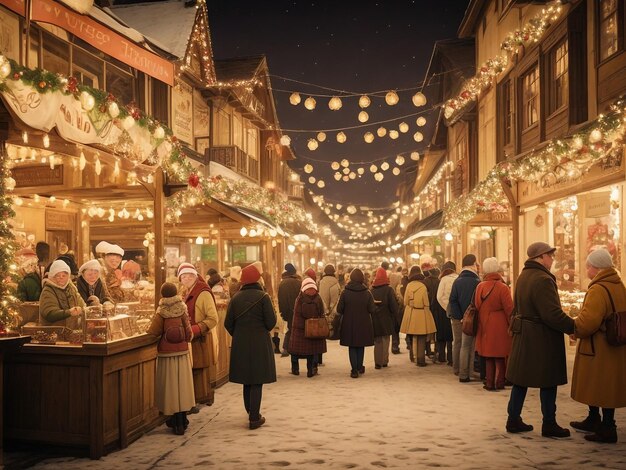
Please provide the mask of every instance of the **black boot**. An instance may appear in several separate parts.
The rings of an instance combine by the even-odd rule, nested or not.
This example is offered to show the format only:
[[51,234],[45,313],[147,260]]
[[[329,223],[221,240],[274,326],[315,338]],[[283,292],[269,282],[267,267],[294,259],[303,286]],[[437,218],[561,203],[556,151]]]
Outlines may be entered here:
[[590,414],[582,421],[574,421],[570,422],[570,426],[578,430],[588,432],[596,432],[601,424],[601,418],[599,414],[595,415]]
[[583,437],[588,441],[604,443],[617,443],[617,434],[615,425],[608,425],[601,423],[595,433],[586,435]]
[[281,354],[280,345],[280,339],[278,335],[274,335],[276,336],[273,336],[272,341],[274,345],[274,350],[275,354]]
[[556,422],[551,423],[543,423],[542,428],[542,436],[547,437],[563,438],[570,437],[570,433],[569,429],[563,428],[559,426]]
[[184,422],[185,416],[185,412],[180,412],[175,414],[175,425],[173,430],[175,435],[184,435],[185,431]]
[[533,430],[533,426],[528,424],[524,423],[521,417],[517,418],[510,418],[507,420],[506,427],[507,432],[512,433],[518,433],[529,432]]

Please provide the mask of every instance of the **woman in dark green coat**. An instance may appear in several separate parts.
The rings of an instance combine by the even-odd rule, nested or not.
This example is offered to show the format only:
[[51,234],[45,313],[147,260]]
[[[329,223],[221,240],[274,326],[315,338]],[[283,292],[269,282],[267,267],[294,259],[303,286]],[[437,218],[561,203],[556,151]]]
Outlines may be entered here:
[[247,265],[241,272],[241,288],[233,297],[229,303],[224,325],[233,338],[230,363],[229,378],[231,382],[243,384],[244,405],[249,415],[249,429],[256,429],[265,423],[265,419],[260,413],[263,384],[276,382],[276,371],[273,348],[269,333],[275,326],[277,319],[270,297],[258,282],[261,275],[255,266]]

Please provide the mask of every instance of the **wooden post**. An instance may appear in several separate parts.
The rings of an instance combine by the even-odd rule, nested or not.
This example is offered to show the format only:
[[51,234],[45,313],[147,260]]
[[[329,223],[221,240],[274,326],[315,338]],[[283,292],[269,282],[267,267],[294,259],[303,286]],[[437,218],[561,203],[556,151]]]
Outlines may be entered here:
[[153,222],[155,259],[155,309],[157,308],[160,298],[160,290],[161,286],[165,280],[165,264],[162,260],[164,255],[165,207],[164,180],[163,170],[159,169],[155,172],[154,183],[154,217]]
[[517,183],[510,183],[506,179],[502,178],[500,180],[503,191],[509,202],[511,209],[513,240],[512,239],[513,251],[512,255],[513,257],[512,264],[510,267],[511,286],[514,286],[519,273],[520,239],[519,226],[520,210],[518,205],[516,196],[517,192]]

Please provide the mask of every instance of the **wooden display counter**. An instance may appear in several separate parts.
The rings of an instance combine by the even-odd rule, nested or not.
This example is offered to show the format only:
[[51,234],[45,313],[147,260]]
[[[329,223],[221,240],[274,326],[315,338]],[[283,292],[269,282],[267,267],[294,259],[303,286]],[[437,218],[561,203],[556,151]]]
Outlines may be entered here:
[[81,347],[28,344],[23,347],[21,353],[5,358],[4,432],[6,440],[57,446],[68,446],[85,452],[94,460],[117,448],[124,448],[161,422],[155,402],[156,338],[145,335],[105,344],[85,344]]

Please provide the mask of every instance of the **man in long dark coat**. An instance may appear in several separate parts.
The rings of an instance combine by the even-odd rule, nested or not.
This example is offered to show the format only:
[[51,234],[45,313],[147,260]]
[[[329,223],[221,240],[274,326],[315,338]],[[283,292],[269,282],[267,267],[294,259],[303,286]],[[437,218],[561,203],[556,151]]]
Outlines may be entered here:
[[278,288],[278,300],[280,316],[287,322],[288,328],[283,344],[285,349],[280,357],[285,357],[290,354],[285,350],[289,344],[293,320],[293,314],[296,300],[300,292],[302,282],[302,278],[298,275],[295,266],[290,263],[286,263],[285,270],[281,277],[281,281]]
[[508,406],[508,420],[506,426],[507,431],[511,433],[527,432],[532,430],[534,426],[523,423],[521,413],[528,387],[540,388],[541,409],[543,416],[542,435],[546,437],[569,437],[570,431],[559,426],[556,421],[556,406],[557,386],[567,384],[566,356],[563,334],[572,334],[575,329],[574,320],[563,312],[560,301],[555,277],[550,271],[556,249],[543,242],[535,242],[528,247],[527,252],[528,258],[518,279],[515,291],[515,305],[512,329],[513,333],[513,343],[507,369],[506,377],[513,385]]

